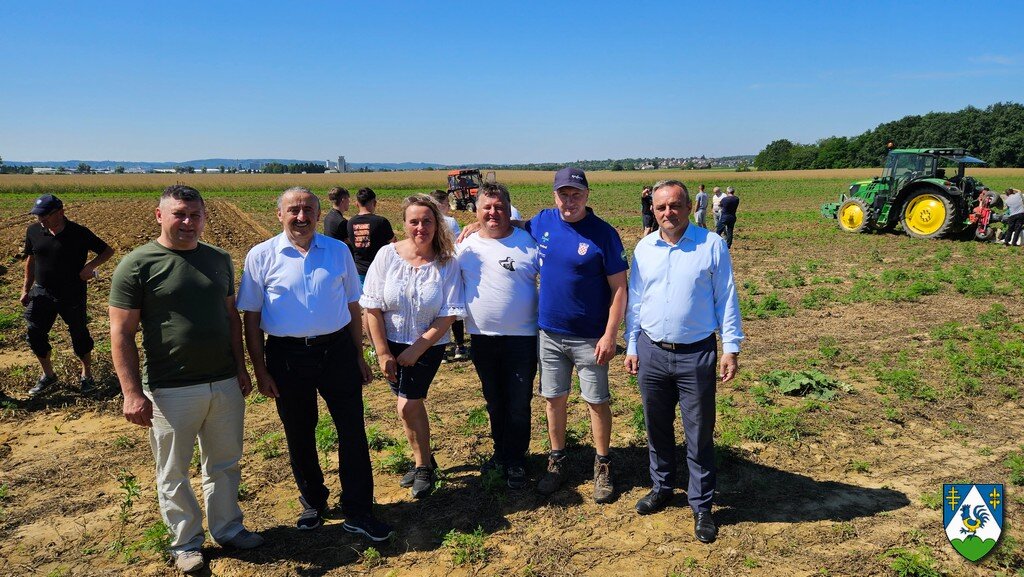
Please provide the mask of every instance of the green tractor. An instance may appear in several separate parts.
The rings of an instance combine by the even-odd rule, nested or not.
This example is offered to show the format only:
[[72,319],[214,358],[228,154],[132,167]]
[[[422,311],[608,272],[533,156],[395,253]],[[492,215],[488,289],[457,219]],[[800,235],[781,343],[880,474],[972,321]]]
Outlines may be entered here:
[[[841,194],[839,201],[822,204],[821,211],[822,217],[836,219],[841,230],[854,233],[877,231],[890,232],[899,224],[911,237],[927,239],[956,236],[974,226],[977,238],[987,240],[995,233],[986,220],[983,227],[978,219],[978,205],[988,206],[990,198],[979,199],[983,187],[981,182],[964,174],[967,165],[985,165],[984,161],[971,156],[963,148],[933,148],[929,149],[896,149],[889,151],[882,176],[852,183],[848,193]],[[955,174],[947,176],[947,169],[957,168]]]

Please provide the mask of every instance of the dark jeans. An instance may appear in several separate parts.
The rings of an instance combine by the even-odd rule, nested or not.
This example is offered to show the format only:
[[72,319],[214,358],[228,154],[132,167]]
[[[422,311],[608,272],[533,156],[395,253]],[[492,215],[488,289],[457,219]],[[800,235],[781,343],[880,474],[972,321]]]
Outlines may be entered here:
[[455,345],[459,347],[464,346],[465,340],[465,322],[461,320],[456,320],[452,325],[452,332],[454,337],[454,341]]
[[689,504],[694,511],[710,511],[716,484],[716,473],[713,436],[716,413],[715,401],[717,353],[715,335],[675,351],[667,351],[655,346],[645,332],[641,331],[638,339],[639,381],[648,436],[650,471],[654,490],[669,491],[675,486],[676,459],[674,425],[676,405],[680,408],[686,441],[686,455],[689,477],[687,492]]
[[373,494],[373,479],[363,417],[362,380],[357,361],[358,352],[346,327],[334,335],[333,341],[325,344],[308,346],[272,336],[268,338],[265,351],[268,370],[275,381],[279,392],[275,403],[286,434],[292,471],[301,495],[309,505],[322,510],[326,508],[329,491],[325,485],[315,442],[315,429],[318,421],[317,392],[324,399],[338,433],[339,473],[342,487],[341,504],[346,516],[370,516]]
[[1014,244],[1019,240],[1024,226],[1024,212],[1010,217],[1006,222],[1006,230],[1003,241],[1007,244]]
[[531,411],[530,406],[533,382],[537,372],[538,336],[491,336],[471,334],[471,343],[473,353],[472,360],[481,382],[491,426],[495,460],[506,465],[524,466],[531,433]]
[[716,233],[724,239],[726,240],[727,246],[731,248],[733,240],[733,232],[736,221],[736,215],[723,214],[720,219],[716,223]]
[[74,352],[80,358],[93,351],[94,343],[87,326],[86,301],[84,294],[81,298],[56,299],[36,284],[30,291],[30,301],[23,314],[27,324],[27,341],[33,353],[40,357],[46,357],[52,349],[48,339],[48,335],[59,315],[68,326]]

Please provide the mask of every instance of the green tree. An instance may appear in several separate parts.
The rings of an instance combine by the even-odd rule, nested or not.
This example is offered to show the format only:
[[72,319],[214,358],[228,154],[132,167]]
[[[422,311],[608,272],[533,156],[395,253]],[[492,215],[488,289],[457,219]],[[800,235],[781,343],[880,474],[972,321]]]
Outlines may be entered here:
[[792,142],[786,139],[781,139],[772,142],[763,149],[756,157],[754,163],[757,168],[762,171],[783,170],[790,167],[790,155],[794,145]]
[[91,166],[84,162],[80,162],[77,167],[76,170],[77,173],[85,174],[93,172]]
[[122,166],[117,166],[114,171],[115,174],[124,174],[126,169]]

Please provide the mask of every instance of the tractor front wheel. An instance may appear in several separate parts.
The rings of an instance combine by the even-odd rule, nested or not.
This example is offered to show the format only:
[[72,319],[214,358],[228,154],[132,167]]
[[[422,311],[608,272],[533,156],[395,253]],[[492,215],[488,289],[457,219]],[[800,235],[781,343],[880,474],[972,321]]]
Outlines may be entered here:
[[868,230],[869,221],[866,203],[861,198],[851,198],[842,203],[837,212],[837,220],[839,228],[845,232],[856,233],[860,233]]
[[901,223],[907,234],[915,238],[927,239],[940,238],[952,230],[955,221],[956,211],[950,199],[946,196],[932,190],[921,190],[910,195],[903,207],[901,219]]

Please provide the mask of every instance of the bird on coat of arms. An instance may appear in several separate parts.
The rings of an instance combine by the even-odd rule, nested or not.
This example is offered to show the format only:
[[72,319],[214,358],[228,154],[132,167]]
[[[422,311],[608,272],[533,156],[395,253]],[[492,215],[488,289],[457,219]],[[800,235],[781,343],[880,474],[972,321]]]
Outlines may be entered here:
[[965,534],[971,536],[975,536],[976,531],[984,526],[989,521],[990,517],[984,506],[985,505],[977,505],[974,509],[972,518],[969,506],[965,504],[961,509],[961,517],[964,528],[960,529],[961,534]]

